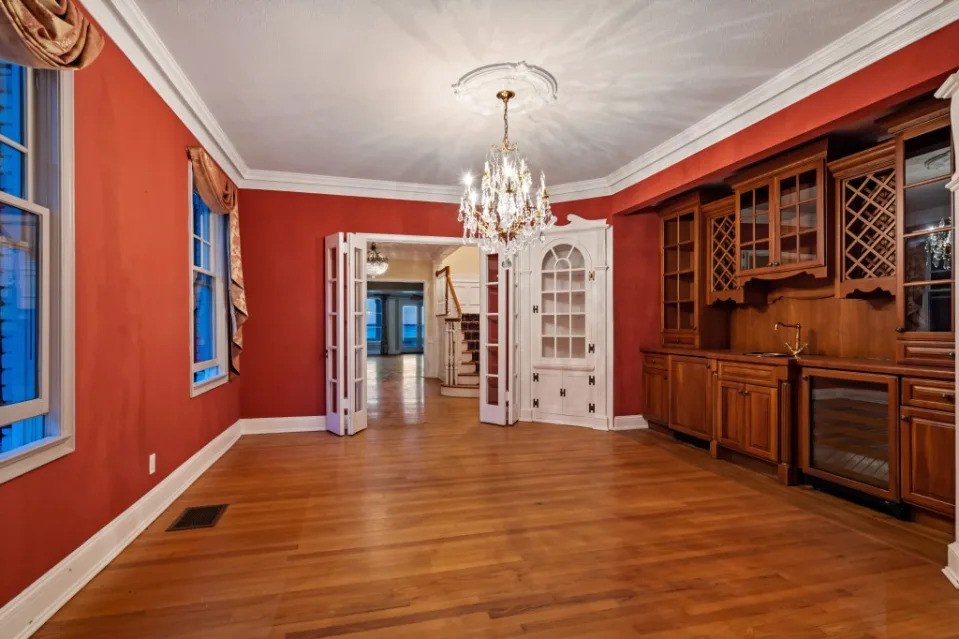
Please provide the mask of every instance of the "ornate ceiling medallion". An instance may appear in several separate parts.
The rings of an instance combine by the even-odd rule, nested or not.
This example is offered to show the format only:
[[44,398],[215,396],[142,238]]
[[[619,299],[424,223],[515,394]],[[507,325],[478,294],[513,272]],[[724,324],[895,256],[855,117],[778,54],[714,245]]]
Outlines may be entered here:
[[467,73],[452,85],[455,96],[462,102],[480,114],[488,116],[498,112],[498,105],[488,98],[502,90],[510,90],[515,94],[510,103],[510,109],[515,114],[523,114],[531,112],[557,99],[558,84],[554,76],[542,68],[522,61],[514,63],[499,63],[482,66]]

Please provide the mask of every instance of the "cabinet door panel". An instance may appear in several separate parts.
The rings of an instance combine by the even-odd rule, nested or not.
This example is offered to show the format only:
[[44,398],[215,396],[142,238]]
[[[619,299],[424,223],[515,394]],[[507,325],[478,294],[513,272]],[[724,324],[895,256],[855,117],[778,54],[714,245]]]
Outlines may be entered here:
[[758,457],[772,461],[777,462],[779,458],[778,451],[779,444],[778,401],[778,393],[777,389],[745,385],[745,400],[747,416],[744,445],[747,452]]
[[709,361],[703,358],[672,356],[670,362],[670,402],[669,407],[670,427],[682,432],[699,437],[711,439],[712,433],[711,408],[712,403],[711,386],[712,373]]
[[719,384],[718,398],[719,402],[718,411],[717,439],[724,446],[735,448],[742,448],[743,444],[746,413],[746,404],[743,383],[722,381]]
[[549,413],[558,414],[563,414],[563,399],[561,392],[563,385],[563,375],[561,371],[547,370],[537,370],[538,381],[533,383],[532,397],[538,406],[534,405],[533,410]]
[[[565,392],[563,399],[563,414],[579,416],[600,416],[605,414],[605,386],[601,386],[603,379],[594,372],[572,371],[564,371],[563,376],[563,388]],[[593,408],[593,412],[588,411],[591,404]],[[592,378],[593,384],[589,383]]]
[[643,374],[644,412],[647,420],[663,424],[668,424],[668,378],[665,372],[653,370],[646,370]]
[[904,410],[904,418],[901,423],[902,483],[903,500],[951,516],[955,511],[955,431],[952,414]]

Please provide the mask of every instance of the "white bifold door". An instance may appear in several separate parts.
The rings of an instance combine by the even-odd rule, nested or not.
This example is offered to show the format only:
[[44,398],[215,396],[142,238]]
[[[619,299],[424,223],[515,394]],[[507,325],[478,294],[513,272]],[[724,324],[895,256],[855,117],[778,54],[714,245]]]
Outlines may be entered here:
[[480,273],[480,418],[482,422],[500,425],[511,425],[518,421],[519,399],[517,368],[519,352],[517,338],[518,320],[516,299],[518,287],[512,269],[503,266],[500,256],[496,254],[483,254]]
[[337,233],[326,237],[324,265],[325,291],[326,429],[338,435],[354,435],[367,427],[366,359],[366,241],[354,234]]

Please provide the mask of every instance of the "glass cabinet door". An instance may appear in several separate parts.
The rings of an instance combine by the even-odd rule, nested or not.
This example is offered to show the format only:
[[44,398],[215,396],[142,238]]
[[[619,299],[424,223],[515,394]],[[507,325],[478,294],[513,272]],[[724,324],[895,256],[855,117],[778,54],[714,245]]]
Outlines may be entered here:
[[696,247],[696,217],[694,212],[663,220],[663,330],[691,330],[695,328],[696,299],[695,294],[695,272],[694,263]]
[[588,324],[587,285],[588,276],[586,259],[581,251],[570,244],[557,244],[546,251],[541,265],[540,308],[541,315],[540,350],[543,359],[587,359]]
[[769,200],[770,186],[765,184],[753,189],[741,192],[737,204],[739,212],[739,272],[764,268],[770,265],[770,229]]
[[808,262],[814,262],[818,260],[819,203],[818,172],[816,168],[810,168],[793,175],[778,179],[778,212],[777,255],[776,266],[786,266]]
[[952,308],[953,286],[952,256],[953,228],[952,193],[945,187],[953,171],[953,155],[951,147],[949,127],[943,127],[903,140],[902,152],[903,194],[902,198],[903,260],[901,266],[903,273],[903,327],[906,332],[949,332],[953,330]]

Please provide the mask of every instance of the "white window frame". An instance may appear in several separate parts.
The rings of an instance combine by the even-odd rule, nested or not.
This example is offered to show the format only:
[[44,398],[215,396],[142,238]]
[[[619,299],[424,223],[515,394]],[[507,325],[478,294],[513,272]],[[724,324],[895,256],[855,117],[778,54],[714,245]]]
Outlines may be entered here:
[[[194,234],[194,209],[193,204],[194,182],[192,163],[188,161],[188,199],[189,287],[190,293],[189,316],[190,337],[189,348],[189,380],[192,398],[227,383],[229,379],[228,361],[229,339],[227,328],[227,296],[226,277],[227,271],[226,228],[227,216],[210,212],[210,252],[213,269],[210,270],[195,266],[194,239],[204,240]],[[196,273],[202,273],[214,277],[215,315],[215,341],[216,353],[213,359],[202,362],[194,362],[195,335],[194,314],[195,299],[194,288],[194,278]],[[216,377],[194,383],[194,373],[217,365],[222,373]]]
[[[35,442],[0,455],[0,484],[8,481],[73,452],[75,448],[74,378],[75,300],[74,135],[74,81],[72,72],[36,71],[27,67],[24,120],[26,145],[10,144],[26,155],[26,200],[0,192],[0,201],[38,215],[41,219],[40,262],[40,386],[38,399],[0,408],[0,420],[4,425],[43,414],[47,421],[45,428],[55,427],[56,433]],[[55,74],[56,82],[41,82],[38,73]],[[51,140],[50,149],[38,149],[37,140]],[[38,204],[38,200],[48,202],[49,207]],[[50,129],[51,124],[57,128],[55,135]],[[52,99],[45,102],[43,92]],[[8,145],[13,141],[2,138]]]

